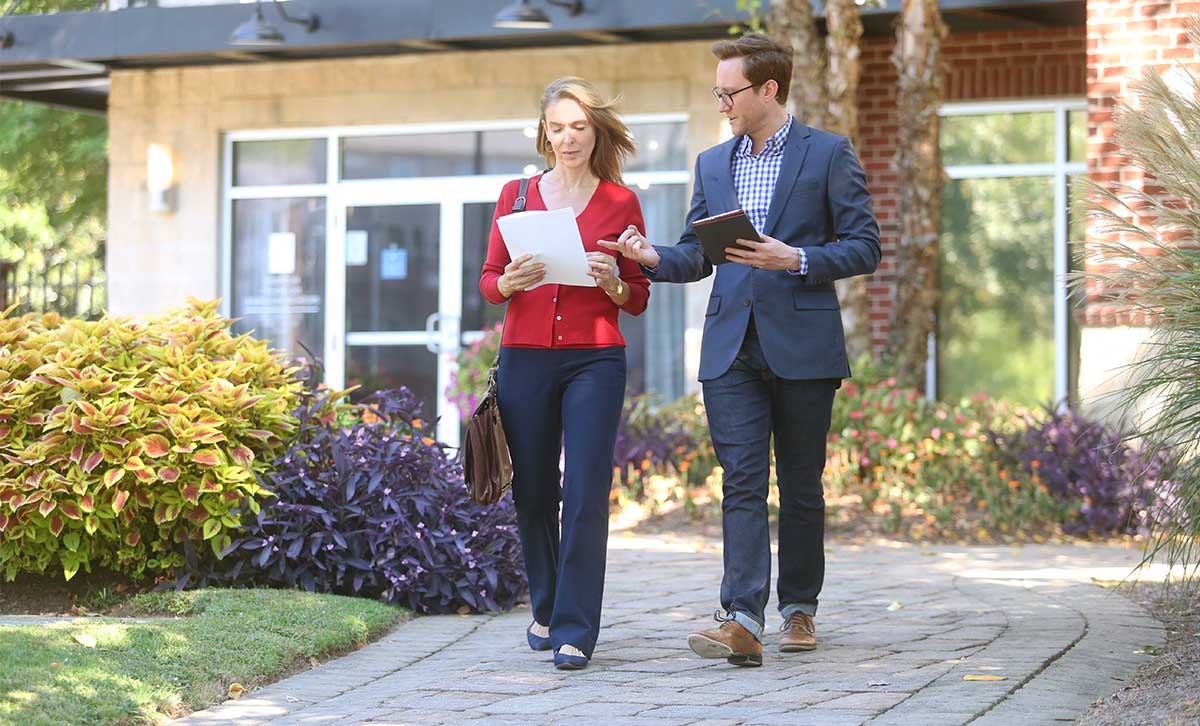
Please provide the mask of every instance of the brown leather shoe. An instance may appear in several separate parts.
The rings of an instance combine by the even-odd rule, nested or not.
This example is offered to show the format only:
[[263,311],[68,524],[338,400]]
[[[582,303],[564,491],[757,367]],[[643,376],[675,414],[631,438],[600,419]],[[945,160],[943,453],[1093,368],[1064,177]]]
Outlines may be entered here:
[[731,665],[754,667],[762,665],[762,645],[748,630],[738,623],[731,620],[726,622],[716,631],[697,631],[688,636],[688,645],[693,651],[704,658],[725,658]]
[[784,653],[814,650],[817,645],[814,622],[812,617],[802,612],[795,612],[784,623],[781,629],[782,636],[780,640],[779,650]]

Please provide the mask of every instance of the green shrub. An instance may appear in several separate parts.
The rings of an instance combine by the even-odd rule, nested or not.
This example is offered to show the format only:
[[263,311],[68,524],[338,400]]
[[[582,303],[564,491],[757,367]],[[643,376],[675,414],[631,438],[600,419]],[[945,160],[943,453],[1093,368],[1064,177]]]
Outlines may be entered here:
[[228,545],[244,508],[257,512],[265,495],[255,477],[277,457],[297,425],[293,413],[301,388],[296,372],[266,342],[230,333],[230,321],[216,314],[217,302],[189,301],[189,305],[143,322],[107,316],[92,322],[49,316],[0,317],[0,565],[10,581],[20,572],[40,573],[60,565],[66,578],[97,565],[132,575],[162,573],[183,562],[176,546],[186,540],[207,541],[215,552]]
[[954,404],[928,400],[914,390],[898,387],[896,379],[888,378],[865,386],[848,380],[835,400],[825,481],[834,494],[858,494],[867,509],[889,513],[897,529],[904,513],[919,515],[935,536],[977,536],[981,528],[988,533],[1030,533],[1055,531],[1073,504],[1054,497],[1036,475],[1030,477],[1014,468],[1006,469],[996,445],[996,435],[1016,431],[1025,425],[1025,412],[1017,406],[980,396]]

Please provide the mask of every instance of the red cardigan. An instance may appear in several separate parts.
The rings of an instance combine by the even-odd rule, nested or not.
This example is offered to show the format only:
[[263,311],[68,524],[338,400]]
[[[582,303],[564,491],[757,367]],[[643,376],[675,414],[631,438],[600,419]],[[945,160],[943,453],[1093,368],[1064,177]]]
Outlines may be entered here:
[[[510,299],[502,345],[513,347],[542,348],[590,348],[626,345],[618,325],[618,307],[600,287],[544,284],[532,290],[516,292]],[[601,180],[586,208],[576,217],[585,251],[613,252],[599,247],[597,240],[615,241],[630,224],[644,233],[644,220],[636,195],[626,187]],[[485,299],[495,305],[506,301],[499,291],[498,280],[511,258],[494,218],[486,258],[478,285]],[[634,316],[645,310],[649,296],[649,282],[635,261],[619,257],[618,274],[629,288],[630,298],[619,308]],[[496,218],[511,213],[519,188],[519,179],[505,185],[496,206]],[[527,193],[527,210],[546,210],[540,191],[539,175],[532,178]]]

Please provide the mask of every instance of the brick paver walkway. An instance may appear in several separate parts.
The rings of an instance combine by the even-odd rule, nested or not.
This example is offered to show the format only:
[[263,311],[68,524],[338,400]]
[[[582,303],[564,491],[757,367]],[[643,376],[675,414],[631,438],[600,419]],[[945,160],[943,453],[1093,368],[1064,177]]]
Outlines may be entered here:
[[[611,541],[604,619],[596,655],[587,670],[568,674],[552,669],[550,654],[530,652],[523,640],[528,608],[501,615],[420,617],[365,649],[178,722],[190,726],[220,724],[481,724],[524,726],[544,723],[667,726],[737,724],[837,725],[964,724],[1052,724],[1070,722],[1082,715],[1092,700],[1111,693],[1145,657],[1139,649],[1163,643],[1161,626],[1123,597],[1090,581],[1120,579],[1138,559],[1137,552],[1110,546],[937,547],[831,545],[818,625],[820,647],[814,652],[782,655],[775,650],[776,613],[770,612],[765,666],[748,670],[694,656],[686,647],[687,632],[711,624],[721,570],[719,543],[615,536]],[[1005,680],[966,681],[964,675],[998,675]]]

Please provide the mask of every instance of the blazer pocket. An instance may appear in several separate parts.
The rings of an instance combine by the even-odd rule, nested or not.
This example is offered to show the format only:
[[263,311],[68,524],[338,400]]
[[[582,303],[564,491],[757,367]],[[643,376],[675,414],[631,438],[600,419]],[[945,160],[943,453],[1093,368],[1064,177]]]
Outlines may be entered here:
[[710,316],[715,315],[719,312],[721,299],[721,296],[711,295],[709,301],[705,316]]
[[798,291],[794,291],[793,296],[795,310],[840,310],[840,304],[835,295],[831,295],[826,293],[815,293]]
[[794,184],[791,193],[794,196],[808,196],[816,193],[819,189],[819,181],[808,179],[810,180],[797,180]]

